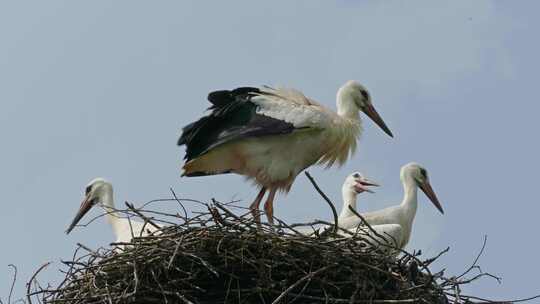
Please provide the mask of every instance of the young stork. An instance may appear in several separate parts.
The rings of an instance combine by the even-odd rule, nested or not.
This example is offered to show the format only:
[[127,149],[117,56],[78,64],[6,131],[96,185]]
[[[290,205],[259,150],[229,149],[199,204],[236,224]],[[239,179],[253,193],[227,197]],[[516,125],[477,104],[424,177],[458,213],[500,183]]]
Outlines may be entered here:
[[72,222],[66,231],[68,235],[86,213],[94,206],[98,204],[103,208],[106,213],[107,220],[112,227],[115,235],[117,243],[121,243],[130,242],[133,237],[145,236],[157,230],[157,228],[149,224],[144,225],[144,223],[138,221],[134,221],[127,218],[118,216],[114,207],[113,194],[113,188],[111,184],[102,178],[96,178],[87,185],[85,192],[85,196],[81,204],[80,208]]
[[250,207],[257,222],[259,219],[259,206],[266,192],[269,194],[264,206],[269,223],[273,223],[273,202],[277,191],[289,191],[297,175],[303,170],[316,163],[329,167],[336,163],[342,165],[355,150],[357,140],[363,131],[359,111],[363,112],[389,135],[393,135],[373,106],[370,95],[362,85],[355,81],[349,81],[337,92],[337,114],[295,90],[264,87],[260,88],[244,87],[231,90],[216,91],[209,94],[208,99],[212,104],[210,114],[184,127],[178,145],[186,145],[186,152],[183,176],[200,176],[229,173],[240,174],[254,181],[261,189]]
[[[401,204],[372,212],[361,213],[365,220],[381,235],[390,235],[396,242],[397,248],[404,248],[410,239],[411,231],[417,208],[417,189],[420,188],[426,195],[440,212],[444,214],[442,207],[437,197],[430,184],[427,170],[415,163],[409,163],[401,168],[400,176],[404,189],[404,197]],[[344,214],[342,210],[343,217],[340,217],[338,221],[341,228],[348,229],[354,229],[363,223],[361,219],[354,215],[350,214]],[[356,197],[351,197],[352,203],[344,201],[344,209],[350,205],[356,208]]]
[[[343,227],[340,222],[341,220],[350,216],[357,216],[352,212],[350,211],[349,206],[356,210],[356,204],[358,195],[364,192],[375,193],[368,187],[371,186],[378,187],[379,185],[365,177],[359,172],[351,173],[346,179],[342,187],[343,205],[338,220],[338,225],[344,229],[348,229],[351,227]],[[312,236],[315,232],[315,229],[308,227],[304,227],[300,228],[296,228],[295,230],[301,233]],[[327,225],[323,227],[328,228]]]
[[365,192],[374,193],[369,187],[370,186],[378,187],[378,184],[365,177],[359,172],[354,172],[347,177],[344,182],[342,187],[342,191],[343,205],[338,218],[338,222],[341,222],[341,220],[350,217],[357,217],[349,208],[349,206],[356,210],[357,202],[357,198],[358,194]]
[[[354,172],[347,177],[342,187],[342,191],[343,205],[338,220],[339,226],[344,229],[348,230],[352,233],[357,233],[360,228],[362,233],[371,237],[381,243],[397,247],[401,244],[401,240],[403,237],[403,230],[401,226],[397,224],[385,224],[373,225],[371,230],[366,227],[361,226],[355,221],[352,225],[350,217],[360,220],[358,217],[350,208],[357,211],[357,199],[358,195],[364,192],[374,193],[368,186],[372,186],[378,187],[380,185],[370,180],[358,172]],[[340,234],[346,237],[351,235],[340,231]]]

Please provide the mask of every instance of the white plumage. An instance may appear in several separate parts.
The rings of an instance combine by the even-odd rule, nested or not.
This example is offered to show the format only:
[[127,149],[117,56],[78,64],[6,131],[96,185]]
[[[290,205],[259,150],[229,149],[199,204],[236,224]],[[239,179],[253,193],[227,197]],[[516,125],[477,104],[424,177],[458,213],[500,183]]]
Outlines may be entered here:
[[72,230],[82,218],[92,207],[99,204],[106,213],[105,217],[111,226],[116,237],[116,242],[121,243],[130,242],[133,237],[145,236],[157,230],[157,228],[149,224],[145,224],[139,221],[135,221],[118,215],[117,211],[114,206],[113,191],[112,184],[101,178],[96,178],[87,185],[84,198],[82,202],[79,210],[66,232],[66,233],[70,233]]
[[334,120],[338,119],[335,112],[329,110],[313,100],[311,100],[298,91],[293,89],[281,88],[276,89],[270,88],[262,88],[260,94],[254,96],[250,101],[258,106],[256,113],[293,124],[295,128],[301,128],[308,127],[325,129],[331,127]]
[[368,186],[374,186],[378,188],[379,184],[367,178],[359,172],[354,172],[349,175],[345,180],[342,186],[342,193],[343,205],[338,218],[340,220],[345,219],[349,217],[356,217],[356,215],[351,211],[349,207],[357,211],[357,198],[358,194],[365,192],[374,193]]
[[339,89],[337,96],[337,113],[332,111],[293,89],[254,88],[240,88],[230,91],[218,91],[210,93],[208,99],[213,104],[211,113],[184,128],[178,144],[186,146],[186,162],[183,167],[185,176],[196,176],[229,173],[240,174],[254,181],[261,189],[250,208],[257,220],[259,206],[266,192],[270,192],[265,204],[265,209],[269,222],[273,222],[273,201],[277,191],[289,191],[297,175],[303,170],[316,163],[329,167],[336,163],[342,165],[356,149],[356,142],[362,132],[360,111],[364,112],[378,124],[388,135],[392,136],[391,132],[373,107],[369,94],[363,86],[354,81],[349,81]]
[[[379,247],[381,249],[390,251],[396,254],[400,252],[392,248],[401,248],[401,243],[404,237],[405,232],[402,226],[398,224],[381,224],[379,225],[372,225],[370,230],[367,226],[360,226],[351,229],[347,229],[349,233],[346,233],[340,230],[340,234],[343,236],[348,237],[352,235],[358,234],[364,237],[366,245]],[[387,248],[379,245],[386,245],[391,247],[391,248]]]
[[358,216],[350,209],[357,211],[357,199],[358,195],[364,192],[375,193],[368,186],[380,186],[358,172],[351,174],[346,178],[342,188],[343,205],[338,218],[338,223],[341,228],[349,231],[349,233],[342,231],[338,231],[341,235],[346,237],[358,233],[362,235],[371,243],[387,244],[393,247],[399,247],[404,232],[402,228],[399,224],[383,224],[371,226],[372,230],[355,221],[351,225],[351,219],[355,219],[360,220]]
[[[388,234],[396,243],[398,248],[404,248],[410,240],[413,222],[416,214],[417,206],[417,189],[420,188],[428,197],[441,213],[444,213],[441,205],[437,197],[430,184],[428,175],[426,170],[416,163],[409,163],[401,168],[400,176],[404,189],[404,197],[401,204],[380,210],[365,213],[361,213],[365,220],[372,226],[374,230],[383,235]],[[347,213],[343,210],[351,206],[356,210],[356,194],[349,194],[347,197],[344,190],[344,207],[338,221],[341,228],[353,231],[362,224],[361,219],[352,213]]]

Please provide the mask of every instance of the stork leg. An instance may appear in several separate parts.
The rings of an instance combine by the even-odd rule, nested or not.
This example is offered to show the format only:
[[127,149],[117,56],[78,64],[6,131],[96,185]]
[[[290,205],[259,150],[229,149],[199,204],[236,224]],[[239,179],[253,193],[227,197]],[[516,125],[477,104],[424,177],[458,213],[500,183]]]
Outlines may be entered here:
[[271,189],[268,197],[266,202],[265,203],[264,207],[268,221],[272,226],[274,224],[273,211],[273,204],[276,192],[277,192],[277,189]]
[[253,217],[258,224],[260,224],[260,216],[259,207],[262,200],[267,190],[265,187],[262,187],[262,188],[251,205],[249,207]]

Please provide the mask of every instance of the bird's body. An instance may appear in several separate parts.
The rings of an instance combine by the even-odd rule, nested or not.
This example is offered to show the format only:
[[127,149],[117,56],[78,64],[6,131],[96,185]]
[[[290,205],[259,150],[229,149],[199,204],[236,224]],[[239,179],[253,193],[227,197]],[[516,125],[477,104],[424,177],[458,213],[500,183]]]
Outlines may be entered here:
[[139,221],[135,221],[125,217],[120,217],[114,205],[113,188],[110,183],[101,178],[96,178],[89,183],[86,189],[85,197],[78,212],[66,233],[70,232],[80,220],[94,205],[99,204],[106,213],[105,216],[108,222],[111,226],[116,237],[116,243],[127,243],[131,241],[133,237],[145,236],[157,230],[157,228],[148,224],[145,224]]
[[[402,167],[400,172],[400,176],[404,189],[404,197],[401,203],[398,205],[371,212],[361,213],[362,216],[374,230],[383,232],[392,236],[398,248],[404,248],[410,240],[413,222],[416,214],[418,201],[417,191],[419,186],[442,214],[443,210],[429,182],[427,171],[416,163],[410,163]],[[363,224],[362,220],[357,216],[352,213],[344,213],[342,210],[342,215],[339,219],[339,225],[344,229],[352,230]],[[354,209],[356,209],[356,195],[347,195],[344,190],[344,205],[343,209],[348,209],[350,205]]]
[[330,167],[334,164],[342,165],[355,150],[357,141],[362,132],[362,128],[359,111],[364,111],[391,136],[391,133],[372,106],[369,95],[359,83],[350,81],[338,91],[337,103],[338,109],[337,113],[328,109],[297,91],[291,89],[253,88],[246,87],[228,91],[217,91],[209,94],[208,99],[213,105],[210,114],[185,127],[179,141],[179,145],[186,145],[186,162],[183,167],[185,176],[197,176],[230,173],[240,174],[254,181],[261,189],[251,208],[254,214],[267,190],[271,192],[264,206],[268,217],[272,223],[273,202],[276,191],[289,191],[297,175],[303,170],[316,163]]
[[[367,240],[369,245],[373,245],[379,247],[379,245],[385,245],[401,249],[405,246],[402,244],[405,237],[406,230],[401,225],[397,224],[380,224],[378,225],[372,225],[370,230],[367,226],[359,226],[355,228],[347,229],[349,233],[340,232],[341,235],[347,237],[353,234],[360,234],[364,236]],[[391,249],[391,252],[400,253]],[[374,239],[377,242],[373,242]]]
[[[128,218],[120,217],[114,214],[107,214],[108,221],[111,226],[116,237],[116,243],[127,243],[131,241],[135,237],[147,236],[156,230],[156,228],[148,224],[138,221],[132,220]],[[105,210],[107,208],[102,208]]]
[[[399,238],[397,239],[397,247],[404,248],[410,239],[414,217],[416,212],[416,203],[410,203],[410,204],[394,206],[371,212],[361,213],[365,220],[377,231],[381,229],[376,226],[397,225],[394,229],[394,236],[399,233]],[[353,227],[356,225],[362,224],[358,217],[351,217],[342,221],[344,227]],[[399,227],[399,231],[395,228]],[[408,202],[413,202],[412,200]]]

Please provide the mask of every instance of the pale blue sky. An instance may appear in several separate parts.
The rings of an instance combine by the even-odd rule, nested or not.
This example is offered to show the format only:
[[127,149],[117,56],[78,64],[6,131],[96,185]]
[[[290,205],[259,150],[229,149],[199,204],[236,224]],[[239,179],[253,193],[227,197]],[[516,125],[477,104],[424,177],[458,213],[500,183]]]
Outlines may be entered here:
[[[207,105],[205,99],[210,90],[262,84],[292,86],[333,108],[337,88],[348,79],[357,79],[370,90],[375,105],[396,136],[390,139],[368,121],[358,152],[342,169],[313,168],[309,170],[335,202],[340,203],[340,187],[345,176],[356,169],[384,185],[375,195],[365,195],[359,206],[364,210],[384,207],[402,200],[399,167],[410,161],[418,161],[430,171],[433,185],[447,213],[440,215],[422,195],[409,249],[421,249],[431,255],[451,245],[451,251],[434,268],[445,267],[448,274],[459,274],[474,258],[486,233],[490,238],[481,266],[504,278],[502,286],[487,279],[465,290],[484,297],[509,298],[525,296],[540,292],[538,281],[539,262],[537,177],[540,169],[537,114],[540,110],[537,94],[540,46],[537,39],[539,2],[533,1],[322,1],[218,1],[0,1],[0,136],[2,143],[0,180],[4,208],[0,215],[0,228],[7,239],[0,253],[0,297],[6,300],[11,276],[7,264],[17,264],[19,271],[18,297],[24,295],[24,283],[37,267],[48,260],[56,263],[40,276],[40,281],[58,280],[59,259],[69,259],[77,241],[95,248],[114,239],[104,220],[67,236],[63,233],[79,205],[86,182],[99,175],[114,182],[117,202],[128,200],[137,204],[168,195],[171,186],[183,197],[207,200],[214,197],[222,201],[238,198],[248,205],[256,193],[252,186],[236,176],[179,179],[183,150],[175,145],[181,127],[200,116]],[[277,198],[276,215],[291,222],[331,217],[325,205],[301,175],[289,196]]]

